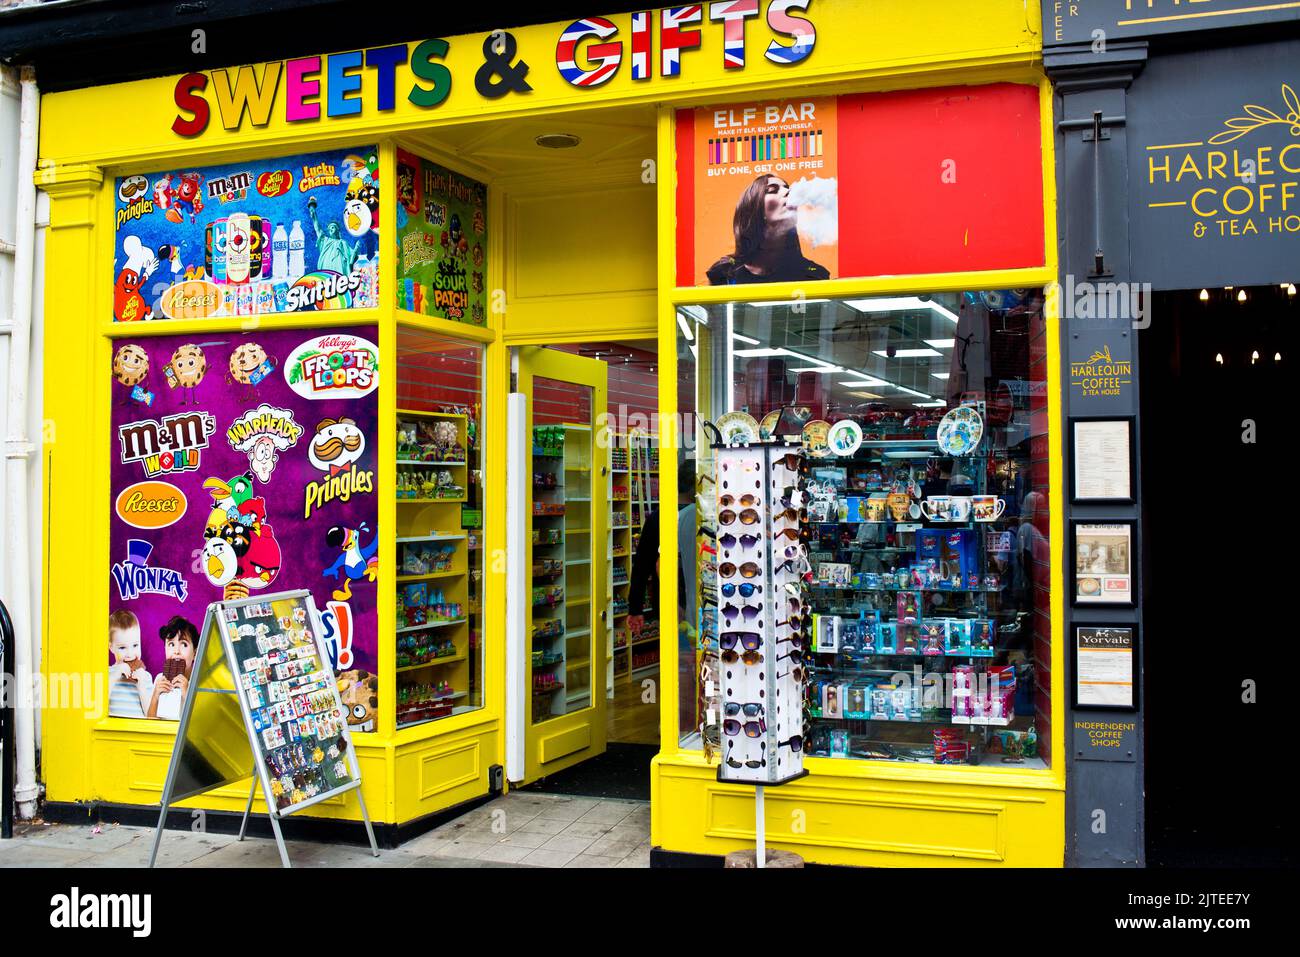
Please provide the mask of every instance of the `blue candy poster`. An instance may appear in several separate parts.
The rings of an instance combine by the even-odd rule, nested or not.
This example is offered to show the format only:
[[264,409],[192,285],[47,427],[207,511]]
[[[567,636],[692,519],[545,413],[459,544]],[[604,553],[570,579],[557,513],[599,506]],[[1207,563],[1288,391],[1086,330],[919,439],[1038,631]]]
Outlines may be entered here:
[[202,168],[188,167],[116,179],[113,320],[120,322],[262,315],[318,310],[374,307],[377,303],[379,262],[379,183],[377,147],[362,147]]

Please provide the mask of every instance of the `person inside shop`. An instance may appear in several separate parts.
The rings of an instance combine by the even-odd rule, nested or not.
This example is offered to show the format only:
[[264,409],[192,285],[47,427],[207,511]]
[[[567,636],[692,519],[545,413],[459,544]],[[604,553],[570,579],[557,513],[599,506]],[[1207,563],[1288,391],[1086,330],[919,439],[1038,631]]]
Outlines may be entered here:
[[[696,615],[696,595],[694,583],[696,530],[695,479],[695,461],[688,459],[680,463],[678,471],[678,555],[677,568],[678,622],[694,627]],[[647,596],[654,595],[656,606],[659,593],[659,507],[646,516],[633,560],[628,593],[628,627],[631,641],[636,641],[645,628]],[[679,665],[687,669],[686,674],[679,676],[679,687],[683,700],[692,701],[694,694],[693,676],[694,660],[692,640],[686,628],[679,628]]]
[[759,176],[748,186],[738,202],[733,216],[734,252],[720,258],[706,272],[710,285],[725,285],[770,282],[816,281],[830,278],[829,270],[803,256],[797,229],[798,208],[789,201],[790,185],[778,176],[765,174]]

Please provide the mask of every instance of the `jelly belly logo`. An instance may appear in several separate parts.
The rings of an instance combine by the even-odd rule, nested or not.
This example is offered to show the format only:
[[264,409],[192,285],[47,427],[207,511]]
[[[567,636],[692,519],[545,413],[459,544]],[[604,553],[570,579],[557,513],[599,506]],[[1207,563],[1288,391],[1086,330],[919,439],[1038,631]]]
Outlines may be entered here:
[[378,346],[363,338],[351,335],[329,334],[306,341],[293,350],[284,366],[286,382],[298,396],[309,399],[360,398],[374,391],[378,384]]
[[218,286],[205,280],[187,280],[167,288],[160,299],[160,307],[165,316],[172,319],[205,319],[217,314],[222,306],[223,298]]
[[122,600],[133,600],[144,594],[155,594],[169,596],[181,602],[185,601],[188,589],[184,576],[180,572],[170,569],[149,566],[148,561],[154,547],[150,542],[138,539],[129,539],[127,543],[127,558],[111,567],[112,576]]
[[283,195],[292,188],[293,180],[293,174],[290,170],[266,171],[258,176],[256,184],[257,191],[264,197],[273,198]]
[[201,450],[208,447],[208,440],[216,430],[215,418],[207,413],[194,411],[176,414],[159,420],[141,420],[122,425],[118,428],[122,465],[139,461],[149,479],[158,475],[193,471],[199,469]]
[[127,487],[117,497],[115,506],[118,517],[127,524],[140,529],[158,529],[167,527],[179,521],[187,511],[187,499],[179,489],[168,483],[160,481],[142,481]]
[[1088,397],[1099,397],[1104,396],[1117,397],[1122,395],[1125,387],[1131,384],[1132,366],[1131,361],[1113,359],[1108,345],[1103,345],[1086,360],[1070,363],[1071,386],[1079,390],[1078,395]]

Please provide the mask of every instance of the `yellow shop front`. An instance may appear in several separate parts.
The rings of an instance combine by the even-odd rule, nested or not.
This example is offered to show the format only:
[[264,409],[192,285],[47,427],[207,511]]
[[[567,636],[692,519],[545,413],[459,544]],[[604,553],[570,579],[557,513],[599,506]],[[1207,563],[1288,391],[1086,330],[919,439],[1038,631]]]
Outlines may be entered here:
[[[754,841],[753,787],[717,780],[728,752],[722,703],[733,601],[726,594],[716,458],[702,423],[755,421],[766,437],[812,433],[790,538],[808,560],[808,605],[820,621],[835,618],[839,646],[786,659],[808,689],[802,778],[767,792],[767,841],[821,863],[1061,865],[1064,815],[1059,570],[1058,352],[1040,291],[1055,275],[1051,111],[1034,11],[1007,0],[971,23],[960,4],[875,3],[867,32],[858,3],[754,1],[600,17],[229,68],[44,96],[37,183],[52,199],[46,258],[47,383],[45,672],[107,676],[102,710],[45,709],[41,766],[51,806],[157,808],[176,732],[164,700],[187,687],[186,637],[210,601],[310,589],[345,700],[369,813],[390,842],[501,789],[539,780],[605,752],[615,705],[628,690],[653,713],[652,840],[663,863],[724,854]],[[658,505],[660,556],[681,555],[676,577],[660,561],[658,630],[629,629],[627,577],[645,519]],[[970,450],[934,445],[942,417],[968,407],[980,422]],[[301,816],[350,828],[360,808],[347,797],[312,805]],[[247,780],[192,799],[194,808],[241,813]],[[853,450],[828,457],[815,423],[842,423]],[[870,521],[868,500],[906,493],[904,513]],[[958,583],[921,579],[929,552]],[[653,383],[644,421],[628,415],[646,381]],[[893,672],[916,674],[915,703],[900,694]],[[899,618],[898,595],[916,595],[923,608]]]

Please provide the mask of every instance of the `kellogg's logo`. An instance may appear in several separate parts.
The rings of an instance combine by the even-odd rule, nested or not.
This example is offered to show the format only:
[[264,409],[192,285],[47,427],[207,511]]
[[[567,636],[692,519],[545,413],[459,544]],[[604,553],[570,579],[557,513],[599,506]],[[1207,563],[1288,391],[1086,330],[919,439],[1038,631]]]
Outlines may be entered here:
[[256,182],[257,191],[262,195],[269,198],[274,198],[285,194],[291,189],[293,182],[293,174],[290,170],[267,171],[259,175]]
[[183,517],[187,509],[187,497],[175,486],[163,481],[143,481],[131,485],[121,491],[116,500],[116,511],[119,519],[138,529],[159,529],[172,525]]

